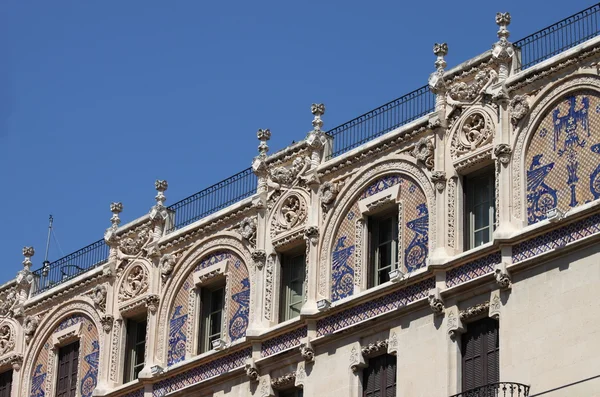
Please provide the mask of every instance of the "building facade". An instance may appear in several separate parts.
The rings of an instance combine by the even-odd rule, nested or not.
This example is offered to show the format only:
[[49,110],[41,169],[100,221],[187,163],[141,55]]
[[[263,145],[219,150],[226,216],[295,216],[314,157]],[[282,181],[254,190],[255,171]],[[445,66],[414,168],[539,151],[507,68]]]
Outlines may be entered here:
[[447,71],[445,59],[447,44],[434,45],[435,67],[428,85],[329,131],[322,130],[325,106],[313,104],[313,126],[305,139],[271,155],[268,151],[269,130],[258,130],[259,152],[249,169],[171,206],[166,206],[167,181],[156,181],[156,202],[149,213],[126,225],[120,225],[121,203],[111,203],[111,225],[101,240],[66,257],[32,270],[33,247],[24,248],[23,268],[15,279],[0,287],[0,396],[56,397],[285,396],[600,396],[600,140],[600,44],[597,5],[513,44],[509,39],[510,14],[497,13],[498,39],[490,50]]

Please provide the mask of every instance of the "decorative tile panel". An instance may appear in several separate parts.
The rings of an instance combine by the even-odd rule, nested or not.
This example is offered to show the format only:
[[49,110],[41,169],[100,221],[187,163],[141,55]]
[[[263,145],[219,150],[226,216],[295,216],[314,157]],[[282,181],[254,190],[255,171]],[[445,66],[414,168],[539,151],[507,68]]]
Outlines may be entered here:
[[88,368],[86,372],[81,381],[80,389],[80,393],[81,397],[91,397],[93,392],[97,385],[98,379],[99,353],[99,342],[95,339],[91,344],[91,352],[84,356],[85,363],[87,363]]
[[122,396],[123,397],[144,397],[144,388],[142,388],[128,393]]
[[251,358],[251,347],[206,363],[179,374],[167,379],[160,381],[153,385],[153,397],[162,397],[167,394],[198,383],[218,376],[226,373],[232,370],[243,367],[247,359]]
[[357,241],[357,236],[365,238],[362,233],[357,233],[357,220],[361,213],[358,204],[360,200],[371,196],[395,185],[399,185],[399,199],[402,204],[399,208],[399,220],[407,220],[406,224],[401,221],[398,233],[398,263],[402,271],[411,272],[425,266],[429,248],[429,217],[425,194],[410,177],[400,174],[394,174],[381,177],[364,189],[359,198],[343,216],[341,223],[336,233],[336,245],[332,251],[331,272],[331,300],[336,301],[353,295],[355,285],[360,286],[364,275],[369,275],[367,269],[356,268],[370,262],[356,263],[362,256],[370,253],[358,251],[359,256],[353,254],[362,246],[362,241]]
[[399,290],[394,291],[386,295],[362,304],[355,306],[334,314],[326,318],[317,321],[317,330],[318,336],[326,335],[368,319],[397,309],[417,300],[426,298],[430,290],[435,287],[435,281],[433,277],[422,281]]
[[527,218],[530,225],[546,218],[546,212],[555,207],[564,213],[574,207],[600,198],[600,114],[594,110],[600,103],[600,96],[595,91],[583,90],[574,95],[570,94],[564,97],[548,109],[536,131],[532,136],[526,152],[527,206]]
[[191,350],[187,344],[192,342],[188,336],[193,334],[190,327],[194,327],[189,311],[190,305],[190,288],[193,284],[193,272],[200,270],[225,260],[230,260],[228,271],[225,308],[226,314],[223,325],[223,336],[228,335],[231,341],[244,337],[249,323],[250,297],[250,286],[248,270],[246,266],[238,256],[230,251],[218,251],[205,257],[197,264],[184,283],[182,289],[178,291],[170,314],[167,365],[170,366],[185,359],[186,349]]
[[297,329],[282,335],[277,336],[262,343],[261,352],[261,357],[267,357],[292,348],[299,346],[302,338],[305,338],[307,335],[307,328],[308,327],[304,326]]
[[501,255],[500,251],[498,251],[488,255],[447,271],[446,276],[446,283],[447,287],[455,286],[484,275],[494,272],[494,266],[501,262]]
[[563,246],[572,242],[594,234],[600,233],[600,214],[594,214],[585,219],[581,220],[559,228],[542,235],[533,238],[513,246],[512,253],[512,262],[516,263]]

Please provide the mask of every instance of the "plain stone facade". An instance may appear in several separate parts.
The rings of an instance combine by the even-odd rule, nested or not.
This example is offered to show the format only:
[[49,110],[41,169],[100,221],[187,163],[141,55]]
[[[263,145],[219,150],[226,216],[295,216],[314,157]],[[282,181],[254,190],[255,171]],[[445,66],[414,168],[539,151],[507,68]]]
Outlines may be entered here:
[[[490,316],[499,322],[499,381],[530,385],[530,396],[600,396],[600,194],[600,40],[597,36],[521,71],[521,52],[508,41],[509,14],[497,14],[498,39],[490,51],[446,71],[446,44],[435,44],[435,70],[428,82],[435,99],[435,110],[332,158],[332,137],[322,130],[324,105],[312,105],[313,127],[304,140],[269,156],[270,130],[258,130],[259,154],[251,165],[257,181],[256,193],[185,226],[174,229],[174,212],[165,206],[167,181],[156,181],[156,203],[148,214],[129,224],[120,226],[121,203],[111,204],[111,225],[104,235],[109,253],[106,260],[69,280],[51,285],[32,268],[33,248],[24,248],[24,267],[15,279],[0,287],[0,373],[12,371],[12,396],[55,397],[59,357],[63,347],[79,340],[76,395],[148,397],[177,396],[280,396],[291,390],[302,390],[304,396],[362,396],[364,375],[371,359],[388,353],[396,358],[397,396],[450,396],[462,392],[461,337],[473,322]],[[470,178],[488,167],[492,172],[493,211],[489,225],[492,240],[471,246],[476,237],[468,220]],[[374,267],[373,226],[384,213],[397,221],[392,272],[379,282]],[[133,319],[146,319],[145,352],[139,378],[125,383],[129,337],[126,330]],[[304,255],[306,265],[295,275],[303,280],[299,316],[287,320],[285,257]],[[216,291],[223,288],[224,303],[218,319],[219,333],[208,349],[203,349],[202,313],[207,312],[203,291]]]

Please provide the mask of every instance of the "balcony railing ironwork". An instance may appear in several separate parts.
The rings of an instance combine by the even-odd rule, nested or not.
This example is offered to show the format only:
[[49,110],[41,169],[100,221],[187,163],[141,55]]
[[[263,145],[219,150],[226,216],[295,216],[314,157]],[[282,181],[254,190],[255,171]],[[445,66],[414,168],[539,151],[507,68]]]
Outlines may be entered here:
[[540,62],[588,40],[596,36],[600,33],[600,3],[599,3],[560,21],[526,37],[513,43],[520,51],[520,61],[519,70],[524,70]]
[[254,194],[257,186],[257,178],[250,167],[249,168],[182,200],[168,207],[171,210],[175,211],[175,220],[173,225],[168,232],[181,228],[237,202]]
[[91,269],[101,265],[107,261],[109,254],[109,248],[103,239],[95,242],[81,249],[59,259],[55,261],[47,263],[39,269],[33,271],[36,280],[37,286],[31,294],[35,295],[39,294],[57,285],[67,281]]
[[498,382],[475,388],[456,394],[450,397],[528,397],[529,395],[530,386],[513,382]]
[[435,96],[430,90],[428,86],[424,86],[366,113],[352,120],[334,128],[328,131],[327,134],[333,137],[333,148],[330,158],[338,156],[373,139],[434,111],[435,107]]

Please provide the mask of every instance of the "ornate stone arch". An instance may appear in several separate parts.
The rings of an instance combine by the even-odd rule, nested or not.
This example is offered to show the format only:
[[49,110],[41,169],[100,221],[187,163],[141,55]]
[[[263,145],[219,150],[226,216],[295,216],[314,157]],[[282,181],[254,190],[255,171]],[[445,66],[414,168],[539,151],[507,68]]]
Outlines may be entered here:
[[[334,236],[342,221],[343,216],[353,205],[361,193],[370,183],[383,176],[393,174],[404,174],[412,178],[424,192],[429,210],[429,230],[436,230],[436,217],[435,194],[433,186],[429,178],[421,166],[417,165],[416,159],[403,154],[398,154],[375,162],[362,167],[350,180],[346,182],[337,197],[339,198],[333,209],[325,218],[324,231],[320,237],[320,246],[318,294],[321,298],[329,298],[331,291],[331,255],[333,251],[335,242]],[[433,251],[437,245],[435,233],[430,233],[429,244],[429,252]]]
[[527,224],[526,186],[527,176],[526,178],[527,167],[525,163],[526,159],[526,151],[533,136],[548,111],[566,95],[579,91],[586,90],[594,91],[600,93],[600,77],[595,75],[584,73],[580,73],[561,80],[543,90],[533,102],[531,106],[531,110],[517,125],[514,131],[512,173],[513,187],[512,191],[513,195],[513,216],[525,225]]
[[[67,318],[74,315],[80,314],[88,318],[95,328],[100,336],[102,328],[100,318],[92,300],[86,296],[82,296],[68,302],[52,311],[48,312],[41,321],[36,330],[36,336],[25,351],[24,359],[23,374],[19,388],[23,396],[29,395],[29,393],[34,375],[34,365],[38,357],[42,350],[51,338],[57,327]],[[100,343],[101,337],[98,341],[99,355],[98,362],[105,362],[107,350],[104,345]],[[100,374],[102,367],[98,365],[98,375],[97,379],[101,379]],[[80,377],[84,374],[79,374]]]
[[[157,350],[157,357],[162,363],[166,363],[166,355],[169,336],[168,331],[169,317],[177,296],[179,292],[183,287],[194,268],[202,259],[214,253],[221,251],[230,251],[238,256],[248,271],[249,277],[251,284],[254,277],[255,269],[248,265],[252,263],[251,254],[249,250],[242,240],[240,235],[233,232],[224,231],[197,242],[184,253],[174,267],[173,273],[163,287],[163,297],[160,302],[159,307],[159,322]],[[256,289],[250,285],[250,316],[254,315],[254,309],[252,304],[255,300]],[[188,343],[186,348],[188,353],[191,353],[191,344]],[[194,305],[190,298],[190,305]]]

